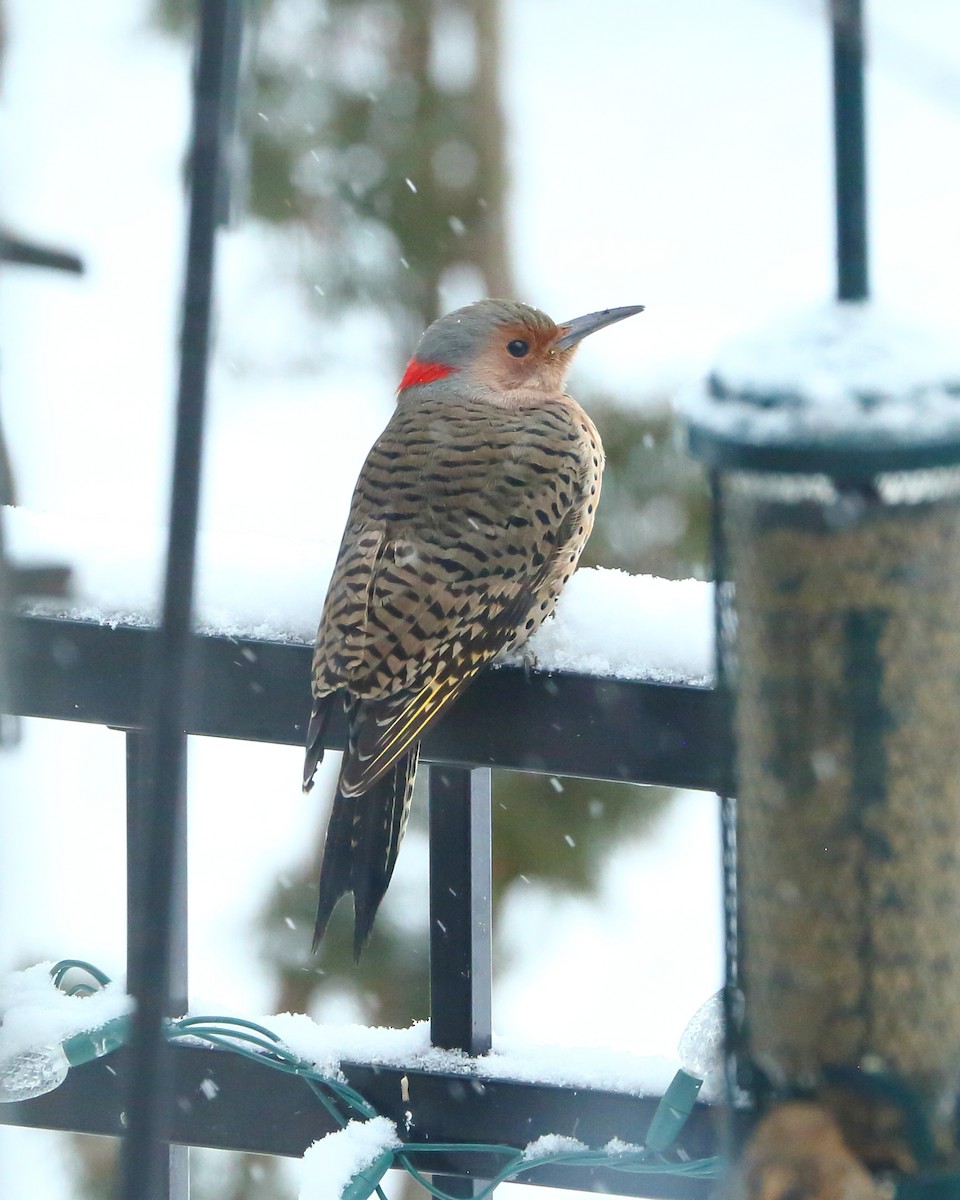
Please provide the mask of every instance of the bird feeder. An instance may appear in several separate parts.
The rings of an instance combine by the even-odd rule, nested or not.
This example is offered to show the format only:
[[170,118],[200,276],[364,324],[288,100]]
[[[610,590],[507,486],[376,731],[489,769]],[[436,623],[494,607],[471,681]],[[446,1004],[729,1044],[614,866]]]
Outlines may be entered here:
[[957,1159],[960,1080],[960,365],[937,341],[866,304],[838,304],[731,348],[686,409],[690,448],[712,470],[719,680],[731,699],[736,860],[728,962],[728,992],[743,1003],[728,1005],[729,1047],[755,1100],[815,1094],[833,1105],[849,1143],[869,1166],[907,1170]]

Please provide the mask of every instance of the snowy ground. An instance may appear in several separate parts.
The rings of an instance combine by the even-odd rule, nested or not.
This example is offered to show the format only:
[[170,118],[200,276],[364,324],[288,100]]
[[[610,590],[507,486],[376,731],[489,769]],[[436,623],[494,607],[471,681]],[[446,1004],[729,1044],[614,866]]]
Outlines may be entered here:
[[[509,0],[506,92],[513,172],[511,235],[524,296],[560,318],[612,304],[644,302],[643,329],[614,328],[583,347],[578,372],[629,397],[693,378],[729,338],[779,312],[821,302],[832,291],[832,228],[826,40],[814,0],[595,0],[587,23],[579,0]],[[61,520],[111,522],[136,557],[140,531],[163,523],[182,227],[180,172],[187,108],[188,54],[143,30],[144,1],[7,0],[10,40],[0,121],[5,220],[19,231],[76,248],[89,263],[82,280],[11,271],[0,283],[3,416],[23,505]],[[222,240],[220,315],[204,506],[205,539],[216,546],[250,535],[335,546],[357,468],[392,404],[382,336],[369,326],[345,326],[332,356],[296,300],[286,248],[248,225]],[[498,984],[494,1019],[502,1036],[528,1041],[604,1043],[635,1053],[672,1055],[686,1018],[718,986],[720,967],[715,807],[708,796],[683,796],[642,846],[625,846],[611,859],[597,905],[533,894],[509,907],[497,936],[523,948],[522,965]],[[123,961],[123,742],[116,732],[29,722],[19,751],[4,756],[0,843],[0,968],[69,954],[89,958],[116,975]],[[960,136],[960,11],[951,0],[874,0],[870,91],[872,268],[878,296],[920,318],[956,322],[960,157],[942,152]],[[257,974],[247,932],[272,882],[316,835],[317,814],[299,794],[297,750],[197,740],[191,749],[191,972],[196,996],[254,1013],[269,1007],[269,987]],[[0,1130],[6,1197],[66,1200],[71,1194],[53,1134]],[[684,903],[664,921],[662,897],[683,871]],[[224,803],[238,818],[224,829]]]

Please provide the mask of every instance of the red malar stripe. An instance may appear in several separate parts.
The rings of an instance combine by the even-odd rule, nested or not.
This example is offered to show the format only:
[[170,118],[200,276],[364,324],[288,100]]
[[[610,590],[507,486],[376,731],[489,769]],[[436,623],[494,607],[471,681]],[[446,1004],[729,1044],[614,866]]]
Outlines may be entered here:
[[450,374],[456,369],[448,365],[435,362],[423,362],[415,358],[411,358],[399,385],[398,391],[413,385],[426,384],[444,377]]

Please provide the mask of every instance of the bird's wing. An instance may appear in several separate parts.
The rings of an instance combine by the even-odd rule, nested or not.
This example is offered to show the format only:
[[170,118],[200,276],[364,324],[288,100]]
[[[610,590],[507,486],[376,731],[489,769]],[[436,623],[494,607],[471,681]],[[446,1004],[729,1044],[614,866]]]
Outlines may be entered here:
[[382,522],[370,521],[346,532],[328,589],[317,637],[312,663],[313,692],[319,697],[337,689],[368,673],[372,662],[370,606],[380,569],[388,532]]
[[432,668],[451,658],[457,666],[477,670],[511,640],[552,563],[552,548],[534,546],[528,555],[517,555],[508,565],[488,564],[482,574],[469,559],[453,568],[450,546],[428,536],[395,536],[383,525],[368,524],[341,553],[327,595],[313,658],[313,691],[317,697],[345,687],[355,697],[374,699],[421,688],[433,680]]
[[350,751],[339,783],[345,795],[360,795],[410,747],[416,743],[483,666],[492,661],[517,635],[517,627],[522,623],[538,590],[533,577],[522,580],[511,580],[509,586],[497,579],[489,590],[472,594],[469,604],[459,601],[460,618],[450,631],[427,638],[424,655],[415,661],[416,673],[405,690],[365,700],[360,707]]

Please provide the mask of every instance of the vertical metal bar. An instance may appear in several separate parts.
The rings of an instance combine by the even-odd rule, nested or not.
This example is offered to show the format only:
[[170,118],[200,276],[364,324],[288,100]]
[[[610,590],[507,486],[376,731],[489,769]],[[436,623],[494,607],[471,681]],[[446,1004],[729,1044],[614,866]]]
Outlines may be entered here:
[[710,498],[710,546],[714,580],[714,605],[713,614],[715,690],[721,702],[721,744],[723,757],[723,789],[719,792],[724,966],[723,1010],[724,1014],[724,1061],[727,1104],[724,1114],[724,1140],[732,1159],[738,1155],[740,1128],[731,1119],[734,1097],[745,1084],[749,1065],[744,1054],[744,1017],[740,978],[740,958],[743,948],[739,917],[737,844],[738,828],[734,708],[737,667],[733,584],[728,567],[725,502],[723,476],[715,469],[709,473]]
[[162,618],[147,719],[147,749],[140,774],[144,804],[144,857],[137,871],[148,914],[129,949],[128,987],[137,1002],[130,1046],[125,1138],[121,1162],[122,1200],[162,1200],[169,1183],[168,1133],[171,1096],[169,1061],[161,1026],[170,1009],[173,953],[172,898],[177,856],[177,832],[183,820],[183,775],[187,748],[183,732],[191,622],[215,238],[219,210],[225,89],[231,30],[240,18],[240,0],[202,0],[194,89],[188,242],[181,336],[173,481]]
[[[492,1039],[492,884],[491,773],[489,768],[470,769],[435,763],[428,769],[429,811],[430,980],[431,1040],[435,1046],[460,1049],[473,1056],[489,1052]],[[435,1176],[433,1182],[452,1197],[473,1197],[482,1181],[456,1176]]]
[[[149,749],[146,735],[139,731],[127,731],[126,736],[127,892],[127,923],[128,977],[132,967],[132,948],[142,942],[144,926],[153,918],[151,898],[144,888],[145,875],[144,866],[148,851],[149,823],[144,781],[146,758]],[[186,1010],[188,999],[188,934],[187,843],[184,807],[180,806],[181,817],[176,834],[174,877],[171,895],[171,941],[169,1015],[178,1015]],[[170,1144],[158,1167],[160,1192],[171,1200],[189,1200],[189,1147]],[[185,770],[180,781],[185,796]]]
[[[737,890],[737,819],[735,774],[736,762],[735,734],[733,717],[735,660],[735,642],[731,626],[732,612],[732,588],[727,565],[723,480],[719,471],[711,470],[709,477],[710,497],[710,542],[714,579],[714,603],[713,616],[715,689],[722,702],[721,716],[725,787],[719,794],[721,837],[721,863],[724,954],[724,1006],[726,1063],[731,1074],[736,1073],[741,1046],[739,987],[739,965],[740,943]],[[733,1090],[738,1080],[730,1078],[726,1080]]]
[[832,28],[837,260],[837,296],[840,301],[857,301],[866,299],[869,291],[868,271],[864,81],[864,32],[861,0],[831,0]]
[[491,998],[492,976],[491,953],[491,781],[489,768],[470,769],[437,763],[429,768],[430,916],[430,962],[431,1040],[436,1046],[461,1049],[472,1055],[485,1054],[491,1047]]

